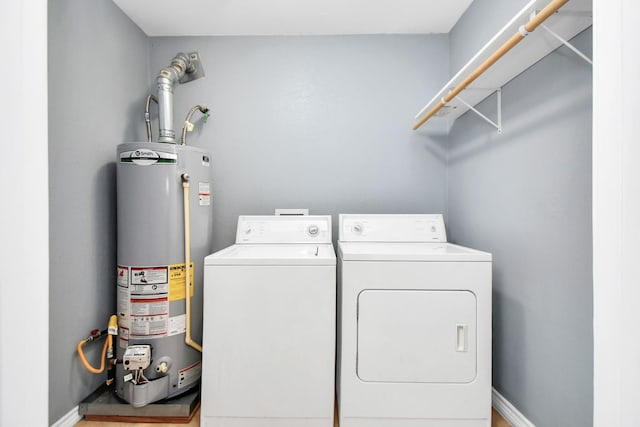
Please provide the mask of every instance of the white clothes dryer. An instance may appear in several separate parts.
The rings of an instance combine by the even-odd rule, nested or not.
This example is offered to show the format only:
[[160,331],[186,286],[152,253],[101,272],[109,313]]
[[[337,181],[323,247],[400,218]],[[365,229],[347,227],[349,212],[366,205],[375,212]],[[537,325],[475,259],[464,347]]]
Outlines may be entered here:
[[204,285],[203,369],[202,376],[201,425],[209,427],[333,427],[334,396],[336,293],[336,259],[331,238],[331,216],[240,216],[238,222],[236,244],[205,258]]
[[360,215],[344,214],[340,216],[338,251],[338,327],[337,384],[340,427],[489,427],[491,418],[491,254],[447,243],[442,215]]

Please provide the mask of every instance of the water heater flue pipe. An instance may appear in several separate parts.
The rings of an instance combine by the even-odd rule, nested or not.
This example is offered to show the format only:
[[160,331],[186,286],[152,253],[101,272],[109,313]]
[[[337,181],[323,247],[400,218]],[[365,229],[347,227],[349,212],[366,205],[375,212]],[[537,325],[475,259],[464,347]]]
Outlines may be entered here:
[[160,70],[157,80],[159,125],[159,142],[170,143],[176,143],[173,122],[173,88],[176,83],[186,83],[204,77],[204,73],[202,67],[199,54],[195,51],[188,54],[180,52],[172,59],[170,66]]

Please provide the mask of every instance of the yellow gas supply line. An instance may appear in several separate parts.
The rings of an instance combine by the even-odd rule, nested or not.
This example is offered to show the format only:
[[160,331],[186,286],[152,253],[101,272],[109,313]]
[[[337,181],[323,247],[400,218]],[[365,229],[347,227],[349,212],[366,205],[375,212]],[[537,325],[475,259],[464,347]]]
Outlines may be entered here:
[[185,251],[185,269],[186,273],[185,288],[186,310],[186,326],[185,343],[200,352],[202,352],[202,346],[191,339],[191,315],[190,268],[190,218],[189,201],[190,177],[188,173],[183,173],[182,176],[184,213],[184,235]]
[[[117,335],[117,315],[112,315],[109,320],[108,330],[103,331],[95,330],[91,332],[90,336],[85,339],[77,343],[77,352],[84,367],[91,373],[98,374],[104,372],[106,359],[113,359],[113,335]],[[95,368],[87,361],[82,348],[84,344],[91,342],[103,335],[105,333],[107,333],[107,337],[103,346],[101,357],[101,363],[99,368]]]

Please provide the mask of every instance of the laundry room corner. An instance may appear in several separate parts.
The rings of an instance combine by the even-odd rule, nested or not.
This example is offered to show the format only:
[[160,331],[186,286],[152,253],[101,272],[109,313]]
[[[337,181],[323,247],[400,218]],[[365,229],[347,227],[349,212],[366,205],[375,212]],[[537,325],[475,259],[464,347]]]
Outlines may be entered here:
[[[99,376],[87,372],[76,353],[76,344],[93,329],[106,327],[110,316],[116,311],[114,288],[116,276],[116,145],[126,140],[144,140],[143,111],[148,85],[148,40],[144,33],[110,1],[87,2],[80,0],[50,0],[48,7],[49,148],[50,300],[49,332],[50,337],[49,360],[49,422],[54,423],[70,411],[77,413],[77,405],[105,381]],[[87,358],[91,361],[99,359],[100,347],[87,348]]]

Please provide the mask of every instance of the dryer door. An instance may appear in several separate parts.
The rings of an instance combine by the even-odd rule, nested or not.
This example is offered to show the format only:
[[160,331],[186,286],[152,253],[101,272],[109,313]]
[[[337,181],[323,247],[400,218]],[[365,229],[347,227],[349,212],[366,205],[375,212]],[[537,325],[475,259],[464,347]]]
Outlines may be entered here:
[[363,290],[358,297],[358,325],[357,374],[361,380],[372,382],[453,383],[470,383],[476,376],[476,295],[469,291],[409,290]]

